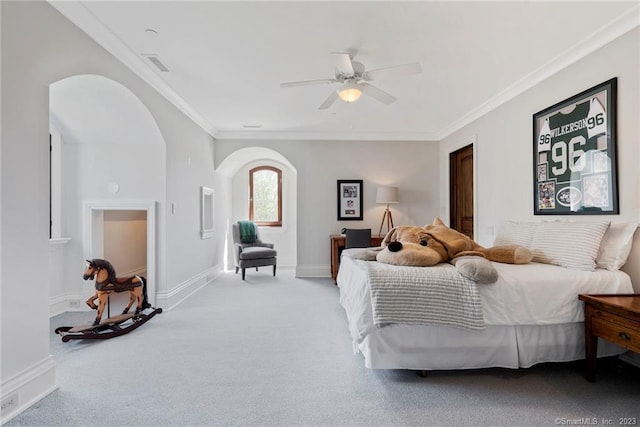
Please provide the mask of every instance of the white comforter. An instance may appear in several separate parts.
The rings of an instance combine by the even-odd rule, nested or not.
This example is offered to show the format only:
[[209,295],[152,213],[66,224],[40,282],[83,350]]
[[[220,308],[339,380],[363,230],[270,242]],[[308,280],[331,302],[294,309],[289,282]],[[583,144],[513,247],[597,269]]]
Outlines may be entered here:
[[[582,304],[577,300],[580,293],[633,293],[632,282],[626,273],[619,271],[615,272],[599,269],[594,272],[579,271],[546,264],[532,263],[524,265],[514,265],[493,263],[499,274],[499,281],[490,285],[478,285],[486,325],[546,325],[579,322],[584,320]],[[341,301],[347,312],[348,317],[366,323],[371,322],[361,318],[364,313],[370,313],[371,297],[368,287],[366,262],[376,262],[357,260],[343,255],[337,281],[341,289]],[[455,267],[446,264],[450,269]]]
[[623,272],[598,269],[593,272],[574,270],[547,264],[533,263],[522,265],[516,265],[493,263],[499,274],[499,280],[493,285],[479,286],[487,324],[542,325],[580,322],[584,320],[583,306],[578,300],[578,294],[619,293],[634,293],[629,275]]

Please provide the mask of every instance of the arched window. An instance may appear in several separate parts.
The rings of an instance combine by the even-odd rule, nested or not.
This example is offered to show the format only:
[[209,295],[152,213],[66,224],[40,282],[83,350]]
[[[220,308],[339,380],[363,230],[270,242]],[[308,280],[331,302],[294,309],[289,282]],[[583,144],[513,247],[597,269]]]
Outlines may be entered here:
[[249,172],[249,219],[261,226],[271,226],[278,227],[282,226],[282,171],[276,167],[268,166],[261,166],[253,168]]

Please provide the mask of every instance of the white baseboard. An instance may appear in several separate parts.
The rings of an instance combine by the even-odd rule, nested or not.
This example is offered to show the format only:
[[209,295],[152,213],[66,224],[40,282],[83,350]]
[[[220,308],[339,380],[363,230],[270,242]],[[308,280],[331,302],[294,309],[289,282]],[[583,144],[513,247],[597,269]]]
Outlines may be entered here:
[[59,295],[61,296],[52,297],[50,300],[50,317],[52,317],[67,311],[67,299],[65,295]]
[[331,277],[331,270],[330,265],[298,265],[296,268],[296,277],[307,278],[327,278]]
[[282,266],[278,265],[276,274],[283,273],[289,275],[294,276],[296,272],[296,267],[294,266]]
[[221,273],[221,267],[218,264],[194,276],[179,284],[169,291],[165,292],[158,292],[156,295],[156,302],[158,307],[162,307],[166,310],[170,310],[185,300],[200,289],[214,280]]
[[[217,265],[196,275],[174,287],[172,290],[165,292],[158,292],[156,295],[156,306],[169,310],[177,305],[190,296],[198,290],[212,281],[220,274],[220,266]],[[84,303],[90,294],[83,295],[77,294],[65,294],[50,298],[50,318],[65,312],[74,311],[93,311]],[[126,276],[139,275],[142,273],[138,270],[133,270],[121,276]]]
[[58,388],[55,377],[55,364],[53,356],[47,356],[46,358],[32,366],[2,382],[2,400],[0,412],[0,423],[4,424]]
[[629,351],[619,356],[619,359],[625,362],[640,368],[640,354],[633,352]]
[[78,294],[64,294],[66,295],[61,295],[50,298],[50,317],[56,316],[65,312],[74,311],[92,311],[85,303],[86,300],[91,294],[82,295]]

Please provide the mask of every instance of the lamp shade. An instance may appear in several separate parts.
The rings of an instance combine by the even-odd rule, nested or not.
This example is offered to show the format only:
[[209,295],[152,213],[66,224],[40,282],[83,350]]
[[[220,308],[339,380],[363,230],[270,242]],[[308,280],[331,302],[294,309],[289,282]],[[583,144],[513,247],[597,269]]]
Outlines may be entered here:
[[635,207],[638,209],[640,209],[640,174],[637,178],[636,183],[636,196]]
[[376,197],[376,203],[388,204],[397,203],[399,202],[398,191],[398,187],[392,187],[387,186],[383,187],[378,187]]
[[360,87],[357,84],[349,82],[344,85],[338,92],[338,96],[345,102],[350,103],[357,101],[361,97],[362,91]]

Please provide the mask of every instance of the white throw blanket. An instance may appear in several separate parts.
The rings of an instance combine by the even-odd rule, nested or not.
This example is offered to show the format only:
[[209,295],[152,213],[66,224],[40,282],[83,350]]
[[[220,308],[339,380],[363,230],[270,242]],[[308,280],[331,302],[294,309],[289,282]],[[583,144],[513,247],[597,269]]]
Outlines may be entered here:
[[484,329],[485,325],[479,293],[475,283],[461,276],[454,267],[448,264],[442,264],[430,267],[403,267],[367,261],[368,274],[370,286],[374,324],[379,327],[395,324],[412,325],[441,325],[480,330]]

